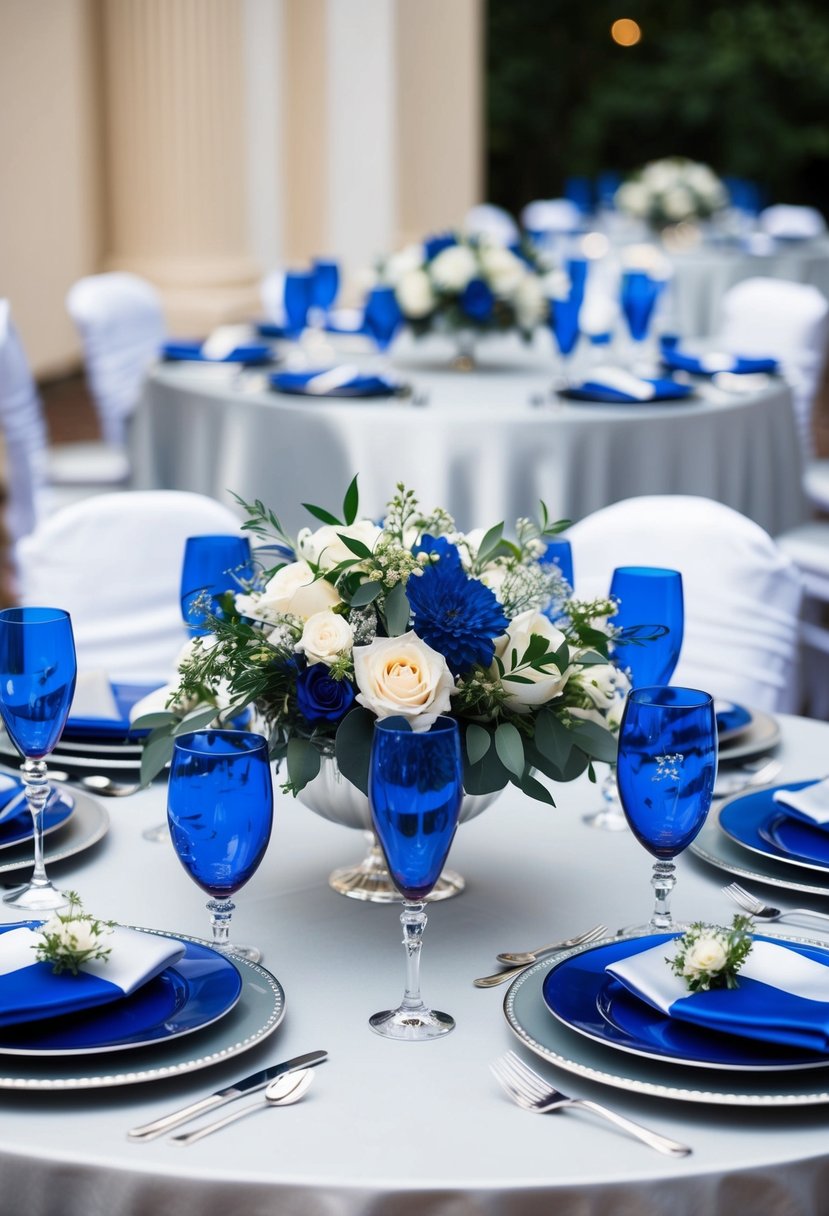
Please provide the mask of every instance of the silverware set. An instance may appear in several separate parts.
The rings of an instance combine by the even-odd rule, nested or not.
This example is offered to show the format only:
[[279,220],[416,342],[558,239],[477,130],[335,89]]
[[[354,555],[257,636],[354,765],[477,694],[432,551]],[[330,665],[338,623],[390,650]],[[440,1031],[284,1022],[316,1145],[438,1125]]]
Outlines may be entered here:
[[518,953],[505,953],[497,955],[499,961],[514,965],[493,974],[475,979],[472,984],[479,988],[491,988],[514,978],[547,954],[557,953],[572,947],[590,943],[606,935],[608,930],[601,923],[574,937],[542,946],[530,951]]
[[723,892],[745,912],[756,920],[770,922],[783,922],[791,920],[796,921],[807,919],[821,922],[829,927],[829,914],[806,908],[797,908],[782,910],[763,903],[735,882],[723,888]]

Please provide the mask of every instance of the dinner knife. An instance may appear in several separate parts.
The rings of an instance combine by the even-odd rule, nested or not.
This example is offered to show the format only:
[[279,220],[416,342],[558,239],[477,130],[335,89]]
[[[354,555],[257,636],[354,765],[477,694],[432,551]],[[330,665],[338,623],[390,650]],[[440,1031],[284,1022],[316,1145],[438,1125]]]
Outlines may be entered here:
[[328,1054],[326,1050],[318,1050],[291,1059],[259,1071],[236,1083],[173,1113],[128,1131],[128,1139],[147,1142],[207,1111],[223,1105],[245,1094],[254,1093],[265,1088],[271,1080],[283,1074],[306,1068],[324,1061]]

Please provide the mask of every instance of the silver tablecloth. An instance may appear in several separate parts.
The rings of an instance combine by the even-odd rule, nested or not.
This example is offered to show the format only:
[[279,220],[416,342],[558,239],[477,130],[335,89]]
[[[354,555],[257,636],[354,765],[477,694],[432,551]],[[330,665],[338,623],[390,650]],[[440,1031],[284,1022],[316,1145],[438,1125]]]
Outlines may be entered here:
[[[161,364],[152,371],[132,427],[131,442],[135,487],[194,490],[232,504],[231,490],[250,500],[259,497],[274,509],[290,533],[309,523],[302,501],[337,509],[350,479],[358,472],[363,513],[379,517],[399,480],[418,493],[423,507],[444,506],[465,530],[536,513],[542,499],[554,518],[578,519],[614,501],[641,494],[682,493],[714,498],[742,512],[774,535],[804,519],[799,454],[788,388],[779,380],[752,394],[724,393],[705,383],[694,400],[661,404],[605,405],[549,399],[553,362],[544,349],[518,353],[508,344],[503,355],[484,352],[482,370],[463,375],[404,347],[396,370],[412,383],[420,407],[404,399],[342,400],[293,397],[268,390],[261,374],[193,365]],[[544,405],[532,404],[546,393]]]
[[[516,1042],[501,1013],[504,989],[476,990],[470,980],[493,969],[496,950],[525,948],[601,921],[612,928],[645,917],[650,906],[649,859],[629,834],[596,833],[580,820],[597,803],[597,790],[584,780],[559,789],[557,810],[532,803],[510,788],[487,812],[459,829],[450,860],[469,882],[465,894],[432,908],[423,948],[424,996],[455,1015],[458,1028],[443,1041],[418,1045],[386,1042],[369,1031],[366,1017],[401,996],[404,966],[395,909],[343,899],[325,885],[328,871],[362,853],[361,836],[317,817],[280,794],[272,843],[260,871],[237,898],[236,938],[258,943],[286,991],[287,1017],[274,1036],[255,1052],[187,1078],[80,1096],[0,1092],[0,1184],[3,1210],[34,1216],[228,1216],[506,1216],[700,1216],[818,1216],[826,1210],[828,1108],[754,1111],[667,1101],[599,1087],[536,1061]],[[163,817],[164,789],[158,786],[131,799],[111,800],[112,830],[96,851],[55,868],[55,878],[79,891],[92,911],[124,921],[201,935],[207,925],[201,894],[184,873],[169,845],[144,842],[140,832]],[[322,1046],[330,1050],[305,1101],[295,1107],[258,1114],[190,1148],[127,1142],[125,1131],[279,1059]],[[511,1105],[488,1072],[488,1062],[514,1046],[566,1091],[592,1096],[693,1146],[693,1156],[677,1161],[662,1157],[580,1113],[537,1118]],[[679,861],[675,914],[729,921],[732,909],[719,889],[728,877],[687,856]],[[785,777],[799,779],[825,773],[829,725],[784,717]]]

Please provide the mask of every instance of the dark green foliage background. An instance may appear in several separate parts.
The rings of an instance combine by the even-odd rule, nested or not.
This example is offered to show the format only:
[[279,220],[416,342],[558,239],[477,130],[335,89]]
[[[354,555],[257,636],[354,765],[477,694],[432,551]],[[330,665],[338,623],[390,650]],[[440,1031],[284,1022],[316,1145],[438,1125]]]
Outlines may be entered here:
[[[657,156],[682,155],[708,162],[719,173],[753,179],[765,189],[768,202],[812,203],[829,215],[829,4],[824,0],[629,0],[487,0],[487,67],[488,199],[516,212],[530,199],[559,196],[567,175],[595,175],[603,169],[630,170]],[[621,16],[633,18],[643,29],[642,41],[632,49],[615,46],[608,33],[613,20]]]

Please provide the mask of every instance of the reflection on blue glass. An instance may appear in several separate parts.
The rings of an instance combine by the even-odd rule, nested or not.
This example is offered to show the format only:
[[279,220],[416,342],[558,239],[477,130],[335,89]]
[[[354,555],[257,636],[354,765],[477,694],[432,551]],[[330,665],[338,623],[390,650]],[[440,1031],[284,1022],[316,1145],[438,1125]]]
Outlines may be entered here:
[[235,893],[251,878],[261,861],[270,838],[273,812],[271,775],[266,740],[260,735],[241,732],[211,730],[182,735],[175,742],[168,789],[168,820],[175,850],[184,868],[198,885],[215,898],[224,898]]
[[[205,606],[202,600],[206,592],[214,600],[225,592],[240,590],[240,580],[250,579],[252,572],[250,543],[247,537],[228,535],[204,535],[186,538],[182,568],[180,594],[183,618],[193,636],[208,634],[209,630],[205,625]],[[211,610],[215,612],[218,608],[214,601]]]
[[364,329],[374,341],[380,350],[386,350],[403,322],[403,316],[393,288],[389,286],[379,286],[371,289],[366,302],[364,320]]
[[284,307],[289,330],[295,333],[301,332],[307,324],[308,312],[312,302],[312,290],[313,274],[308,271],[290,271],[285,274],[284,293]]
[[620,728],[617,770],[619,793],[627,820],[637,839],[653,856],[663,860],[672,859],[691,843],[702,827],[711,804],[717,764],[717,736],[713,699],[706,693],[691,689],[672,687],[636,688],[629,694]]
[[631,271],[623,274],[621,290],[621,305],[632,339],[637,342],[644,341],[648,333],[655,306],[664,285],[663,281],[654,279],[645,271]]
[[0,613],[0,711],[9,735],[21,754],[30,759],[41,759],[51,752],[61,735],[74,694],[76,674],[76,659],[71,622],[68,613],[59,609],[43,607],[9,608]]
[[574,586],[572,547],[569,541],[564,539],[556,539],[548,542],[545,552],[541,560],[543,564],[553,564],[557,566],[570,587]]
[[312,262],[311,302],[313,306],[326,312],[331,308],[336,299],[339,286],[339,267],[336,260],[317,258]]
[[[622,629],[628,641],[617,644],[615,660],[621,668],[628,670],[634,687],[668,684],[679,658],[683,638],[684,614],[682,579],[678,571],[652,567],[617,567],[612,576],[610,595],[620,602],[611,624]],[[664,633],[655,627],[664,627]]]
[[440,718],[430,732],[413,732],[400,719],[391,718],[376,722],[371,756],[369,798],[374,828],[386,859],[392,880],[405,899],[411,902],[422,900],[432,890],[443,868],[457,827],[463,792],[460,744],[457,724],[450,718]]

